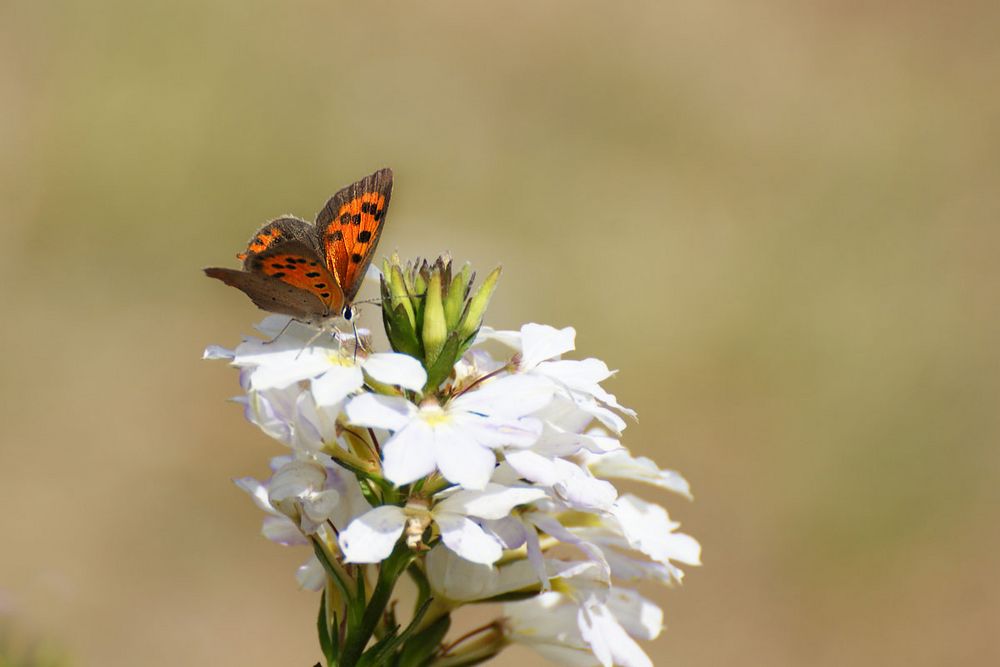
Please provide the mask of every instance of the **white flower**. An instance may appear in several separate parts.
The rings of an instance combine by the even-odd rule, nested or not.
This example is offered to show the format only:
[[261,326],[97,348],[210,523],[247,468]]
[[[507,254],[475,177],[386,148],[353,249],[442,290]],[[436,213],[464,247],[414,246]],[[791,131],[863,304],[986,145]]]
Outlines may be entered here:
[[[425,561],[428,581],[436,597],[457,602],[467,602],[485,600],[515,592],[527,592],[540,590],[539,578],[531,565],[527,560],[514,560],[494,565],[475,563],[462,558],[446,547],[440,545],[433,548],[427,555]],[[573,576],[577,573],[594,567],[592,563],[567,561],[545,560],[547,576],[551,579]]]
[[530,647],[549,660],[557,664],[584,667],[594,667],[600,664],[580,632],[577,620],[578,607],[560,593],[547,592],[525,601],[505,604],[503,608],[508,635],[512,641]]
[[620,433],[627,425],[615,410],[635,418],[635,412],[619,404],[615,396],[606,391],[598,384],[614,374],[603,361],[593,358],[582,360],[560,360],[561,355],[575,348],[575,329],[568,327],[560,330],[547,325],[530,323],[522,326],[520,332],[491,330],[484,327],[477,338],[477,343],[493,340],[506,344],[520,351],[519,372],[545,378],[554,383],[560,394],[570,400],[578,410],[598,420],[614,433]]
[[232,359],[233,365],[248,370],[249,388],[253,390],[282,389],[298,382],[308,380],[317,404],[330,406],[335,405],[363,387],[365,374],[384,385],[394,385],[415,391],[420,391],[428,378],[420,362],[407,355],[395,353],[378,353],[369,355],[356,348],[353,335],[341,334],[334,339],[324,336],[314,342],[315,330],[293,321],[286,331],[270,342],[250,337],[237,347]]
[[624,449],[602,455],[585,454],[584,458],[588,469],[599,478],[623,479],[644,482],[679,494],[692,500],[689,483],[679,472],[661,469],[648,457],[635,457]]
[[[571,660],[570,664],[598,664],[606,666],[651,667],[652,663],[635,639],[652,640],[662,632],[662,610],[630,589],[616,588],[608,591],[602,581],[591,579],[592,571],[580,570],[561,580],[560,592],[547,593],[526,601],[506,604],[504,610],[512,640],[531,646],[548,657]],[[595,661],[589,662],[579,654],[588,648]]]
[[386,429],[395,433],[383,446],[384,475],[395,484],[407,484],[439,470],[446,479],[469,489],[484,489],[497,463],[494,450],[506,447],[527,447],[536,441],[542,430],[541,422],[528,416],[548,403],[552,395],[551,385],[545,381],[525,376],[509,376],[485,382],[441,405],[428,400],[419,407],[402,398],[365,393],[351,400],[345,408],[350,422],[363,426]]
[[432,520],[439,529],[443,543],[461,557],[472,562],[490,564],[499,560],[502,554],[502,546],[499,539],[480,525],[477,520],[499,519],[509,515],[513,508],[546,497],[542,489],[505,487],[498,484],[489,484],[483,491],[463,490],[449,494],[429,509],[416,503],[402,507],[387,505],[376,508],[354,520],[340,535],[339,541],[347,562],[373,563],[382,561],[389,555],[408,524],[415,525],[417,538]]

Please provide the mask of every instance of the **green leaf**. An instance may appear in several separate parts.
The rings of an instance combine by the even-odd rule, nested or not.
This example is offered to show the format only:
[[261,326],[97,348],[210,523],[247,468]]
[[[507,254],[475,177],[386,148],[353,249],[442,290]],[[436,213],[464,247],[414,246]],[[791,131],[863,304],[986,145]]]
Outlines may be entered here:
[[331,630],[327,616],[326,597],[326,591],[324,590],[321,595],[321,602],[317,622],[317,626],[321,648],[327,667],[333,666],[334,656],[333,639],[331,636]]
[[415,635],[405,643],[404,647],[400,654],[399,667],[419,667],[435,653],[450,628],[451,622],[450,615],[444,615],[435,621],[429,626]]
[[315,554],[323,566],[325,571],[330,579],[337,587],[345,601],[345,603],[349,603],[351,599],[351,594],[346,582],[343,578],[340,571],[334,566],[324,548],[317,538],[313,537],[312,541]]
[[414,608],[414,613],[430,597],[431,591],[429,581],[423,571],[415,562],[408,567],[407,571],[411,578],[417,586],[418,593]]
[[[404,540],[399,540],[392,553],[381,564],[377,582],[370,599],[365,607],[359,624],[349,632],[345,642],[339,667],[356,667],[382,616],[389,601],[397,579],[413,560],[413,554]],[[360,606],[365,606],[363,600]]]
[[390,655],[401,645],[408,640],[420,623],[430,605],[430,598],[419,608],[407,628],[397,636],[398,626],[394,626],[388,636],[367,651],[359,662],[357,667],[372,667],[384,665]]

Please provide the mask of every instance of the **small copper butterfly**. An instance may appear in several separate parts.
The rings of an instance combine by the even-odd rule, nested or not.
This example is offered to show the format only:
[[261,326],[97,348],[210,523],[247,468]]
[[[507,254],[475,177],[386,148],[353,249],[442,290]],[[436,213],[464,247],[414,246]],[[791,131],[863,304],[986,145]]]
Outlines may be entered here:
[[243,262],[243,269],[205,268],[205,274],[243,291],[260,309],[286,315],[309,324],[319,324],[333,317],[352,318],[351,306],[371,261],[383,228],[392,190],[392,171],[386,167],[338,191],[317,215],[315,224],[293,217],[281,217],[265,224],[250,240],[246,251],[237,255]]

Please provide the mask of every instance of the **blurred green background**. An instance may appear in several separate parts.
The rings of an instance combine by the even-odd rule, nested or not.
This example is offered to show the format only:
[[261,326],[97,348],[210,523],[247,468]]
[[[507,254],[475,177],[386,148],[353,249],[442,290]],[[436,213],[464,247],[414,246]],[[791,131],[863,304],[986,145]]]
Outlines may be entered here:
[[[487,321],[501,328],[532,321],[577,327],[579,351],[622,370],[608,388],[641,414],[624,443],[689,477],[697,502],[660,497],[704,547],[704,565],[664,596],[668,631],[650,647],[657,665],[935,665],[1000,663],[998,375],[1000,199],[1000,4],[982,3],[683,0],[677,2],[409,3],[8,0],[0,5],[0,266],[6,323],[0,330],[0,607],[19,632],[57,647],[77,665],[313,665],[315,596],[296,590],[292,571],[306,554],[273,546],[258,535],[260,514],[229,478],[265,474],[267,458],[283,450],[252,428],[226,399],[239,391],[233,370],[199,360],[206,343],[234,344],[261,315],[243,296],[201,276],[203,265],[229,265],[257,225],[281,213],[311,217],[334,190],[385,164],[396,170],[396,188],[381,251],[428,257],[445,250],[483,270],[501,262],[506,270]],[[531,652],[514,649],[496,665],[542,664]]]

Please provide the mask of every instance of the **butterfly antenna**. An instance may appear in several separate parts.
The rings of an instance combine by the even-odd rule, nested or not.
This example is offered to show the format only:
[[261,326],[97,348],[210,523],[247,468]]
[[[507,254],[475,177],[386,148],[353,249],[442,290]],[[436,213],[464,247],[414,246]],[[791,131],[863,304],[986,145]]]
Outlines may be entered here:
[[357,327],[353,318],[352,317],[351,323],[355,340],[354,357],[354,361],[356,364],[358,347],[361,346],[361,341],[358,332]]
[[[363,300],[357,301],[356,300],[355,305],[362,304],[373,304],[381,306],[385,299],[377,298]],[[408,293],[401,295],[390,295],[389,300],[424,296],[425,293],[413,294]]]
[[289,319],[280,331],[275,336],[270,339],[262,342],[265,346],[273,343],[284,334],[294,320],[293,319]]

